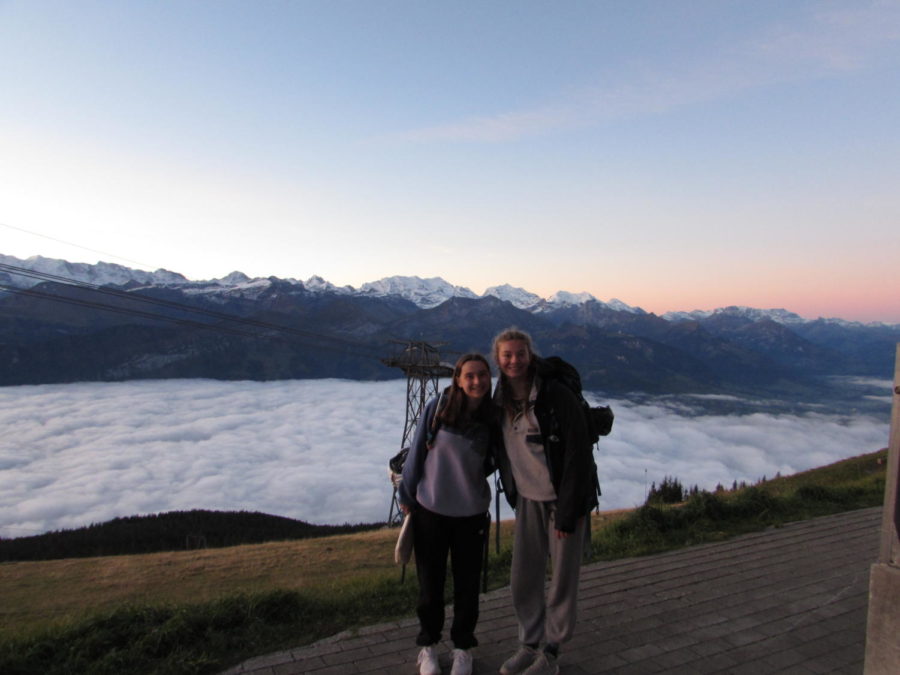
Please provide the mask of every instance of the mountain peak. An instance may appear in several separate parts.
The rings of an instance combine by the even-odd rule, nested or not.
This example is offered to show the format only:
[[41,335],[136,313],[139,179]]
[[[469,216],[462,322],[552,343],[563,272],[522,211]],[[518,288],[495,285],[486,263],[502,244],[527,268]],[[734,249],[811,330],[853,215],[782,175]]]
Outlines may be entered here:
[[632,306],[616,298],[613,298],[604,304],[611,310],[626,312],[633,314],[639,314],[641,315],[646,314],[646,311],[639,307]]
[[218,280],[223,285],[234,285],[245,284],[252,280],[247,275],[239,271],[234,271]]
[[733,305],[712,310],[695,310],[688,312],[667,312],[662,318],[672,321],[701,320],[713,317],[729,317],[746,319],[752,321],[768,319],[781,324],[790,325],[806,323],[804,319],[798,315],[783,308],[769,309],[760,309],[743,306]]
[[588,292],[574,293],[561,290],[550,296],[547,300],[551,305],[563,306],[570,305],[579,305],[591,301],[598,301],[595,297]]
[[[101,286],[120,286],[132,283],[140,285],[160,285],[185,284],[190,283],[183,275],[163,269],[150,272],[128,268],[114,263],[100,262],[95,264],[85,263],[72,263],[64,260],[33,256],[24,260],[0,254],[0,264],[24,268],[47,275],[57,276],[78,282]],[[12,274],[10,285],[22,288],[29,288],[42,282],[42,279]]]
[[486,297],[491,296],[509,302],[514,306],[520,309],[528,309],[536,305],[541,302],[541,298],[535,294],[518,287],[514,287],[508,284],[504,284],[499,286],[493,286],[485,290],[481,297]]
[[452,285],[439,277],[424,279],[417,276],[390,276],[374,282],[367,282],[361,286],[360,292],[377,297],[392,295],[400,296],[423,308],[435,307],[450,298],[455,297],[477,298],[478,296],[468,288]]
[[318,275],[313,275],[306,280],[303,284],[307,290],[318,293],[328,292],[341,293],[351,293],[355,290],[350,286],[339,287],[328,281]]

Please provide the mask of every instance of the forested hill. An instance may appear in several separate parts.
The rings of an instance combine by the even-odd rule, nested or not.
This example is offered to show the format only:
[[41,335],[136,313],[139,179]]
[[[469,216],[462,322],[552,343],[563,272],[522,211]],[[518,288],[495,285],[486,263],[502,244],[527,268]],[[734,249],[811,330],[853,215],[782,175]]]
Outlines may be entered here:
[[39,535],[9,539],[0,539],[0,562],[119,555],[220,547],[282,540],[301,539],[360,531],[383,526],[383,524],[335,525],[316,525],[284,517],[247,511],[230,512],[199,510],[190,510],[121,518],[77,529],[56,531]]

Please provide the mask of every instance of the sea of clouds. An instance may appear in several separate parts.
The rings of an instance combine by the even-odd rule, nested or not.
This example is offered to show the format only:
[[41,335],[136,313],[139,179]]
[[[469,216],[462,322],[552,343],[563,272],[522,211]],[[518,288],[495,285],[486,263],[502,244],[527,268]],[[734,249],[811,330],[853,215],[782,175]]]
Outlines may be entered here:
[[[406,381],[362,382],[329,379],[268,382],[226,382],[206,380],[180,380],[0,387],[0,538],[16,537],[103,522],[116,517],[192,509],[260,511],[321,524],[376,522],[388,519],[392,493],[386,462],[400,448],[406,407]],[[606,400],[617,414],[613,431],[596,450],[603,492],[601,509],[630,507],[643,503],[649,484],[670,476],[704,489],[792,473],[883,448],[888,442],[890,405],[875,412],[826,413],[820,412],[780,413],[746,403],[739,414],[719,412],[721,403],[738,403],[738,398],[697,396]],[[512,516],[505,504],[501,517]]]

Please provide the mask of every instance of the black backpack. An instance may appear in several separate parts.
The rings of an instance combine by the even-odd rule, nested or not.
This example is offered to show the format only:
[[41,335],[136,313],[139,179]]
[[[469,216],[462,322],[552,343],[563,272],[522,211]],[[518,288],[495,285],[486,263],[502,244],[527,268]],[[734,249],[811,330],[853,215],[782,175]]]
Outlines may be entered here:
[[599,406],[593,407],[584,399],[580,375],[575,367],[557,355],[539,359],[537,365],[537,374],[544,379],[554,379],[568,388],[577,398],[581,406],[586,422],[591,443],[596,444],[601,436],[605,436],[610,433],[614,419],[614,414],[609,406]]

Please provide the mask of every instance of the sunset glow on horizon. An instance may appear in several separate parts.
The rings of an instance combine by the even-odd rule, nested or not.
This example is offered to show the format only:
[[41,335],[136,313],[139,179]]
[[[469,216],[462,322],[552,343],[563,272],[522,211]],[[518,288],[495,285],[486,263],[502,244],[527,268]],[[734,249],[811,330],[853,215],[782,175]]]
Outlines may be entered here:
[[531,0],[459,5],[421,1],[359,2],[228,0],[185,3],[12,0],[0,4],[0,91],[0,254],[169,269],[193,279],[221,278],[231,272],[305,280],[314,275],[354,287],[389,276],[439,277],[477,292],[506,283],[545,297],[562,290],[623,302],[659,314],[736,305],[789,310],[811,320],[819,317],[900,324],[900,136],[895,132],[900,114],[900,0],[763,0],[565,4]]

